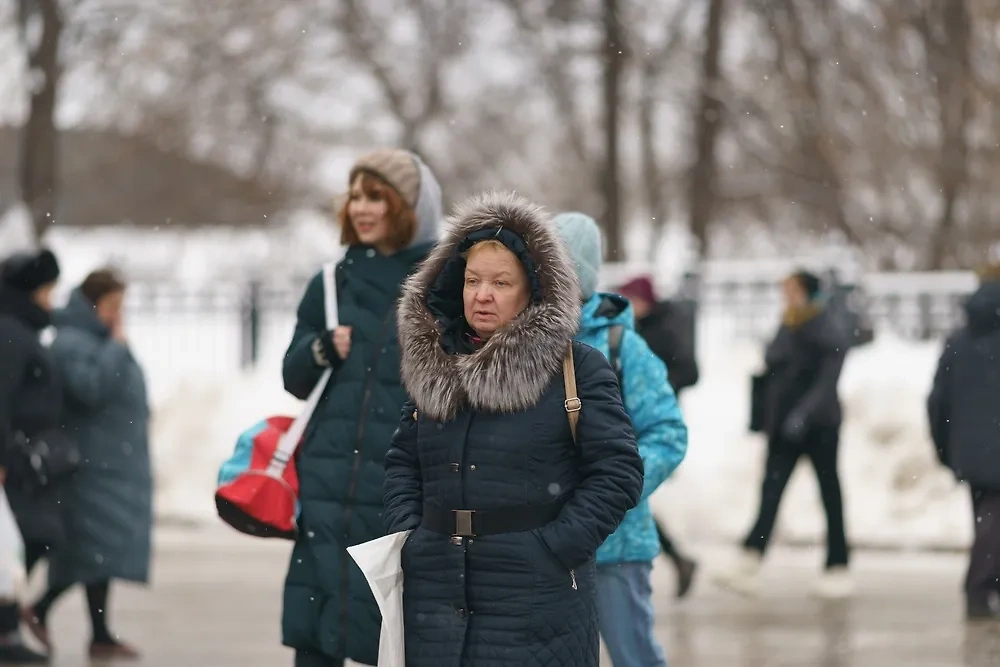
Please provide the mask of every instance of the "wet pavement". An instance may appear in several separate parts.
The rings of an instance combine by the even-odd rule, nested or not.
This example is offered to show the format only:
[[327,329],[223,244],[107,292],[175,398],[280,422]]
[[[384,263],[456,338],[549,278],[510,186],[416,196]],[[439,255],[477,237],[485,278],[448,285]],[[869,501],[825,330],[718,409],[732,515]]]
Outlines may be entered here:
[[[766,587],[760,598],[749,601],[717,590],[702,575],[688,600],[674,601],[672,573],[667,563],[659,562],[655,575],[658,633],[667,648],[671,667],[983,667],[1000,665],[1000,623],[971,625],[964,622],[960,588],[964,559],[955,554],[857,553],[853,564],[859,592],[850,601],[838,604],[812,599],[807,593],[822,557],[816,551],[774,549],[764,571]],[[280,590],[289,547],[283,543],[261,542],[222,530],[194,531],[168,528],[159,535],[152,590],[123,587],[112,592],[111,627],[145,651],[141,667],[291,667],[291,653],[279,645]],[[50,622],[57,653],[54,666],[79,667],[90,664],[85,657],[88,635],[83,594],[75,591],[56,607]],[[702,549],[702,573],[725,562],[726,549]]]

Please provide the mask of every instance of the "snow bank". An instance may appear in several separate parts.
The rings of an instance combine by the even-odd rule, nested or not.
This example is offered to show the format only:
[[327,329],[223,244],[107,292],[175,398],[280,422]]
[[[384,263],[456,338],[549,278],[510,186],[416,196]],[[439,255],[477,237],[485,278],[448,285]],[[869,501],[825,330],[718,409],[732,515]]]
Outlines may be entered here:
[[[926,425],[925,403],[939,352],[938,343],[911,343],[882,333],[876,343],[849,354],[840,385],[845,414],[840,463],[849,540],[858,545],[907,548],[959,548],[968,544],[972,533],[967,489],[956,484],[948,471],[938,466]],[[749,415],[749,377],[761,367],[761,349],[750,342],[711,347],[718,352],[704,355],[702,381],[683,397],[682,405],[691,430],[689,455],[672,480],[654,496],[656,509],[679,535],[708,539],[741,540],[755,518],[766,447],[763,438],[746,431]],[[775,539],[815,544],[825,538],[825,525],[815,475],[805,459],[794,474],[782,503]]]
[[160,400],[155,402],[151,436],[155,469],[157,512],[159,516],[191,521],[215,520],[214,491],[219,464],[230,455],[240,433],[268,415],[297,415],[300,403],[283,390],[280,369],[281,351],[270,350],[267,363],[262,363],[255,371],[226,375],[207,373],[190,376],[172,383]]
[[[957,486],[948,472],[938,467],[925,425],[924,404],[938,354],[938,344],[915,344],[883,335],[876,343],[850,354],[841,382],[846,421],[843,433],[841,462],[849,536],[855,544],[908,548],[959,548],[971,539],[967,491]],[[689,455],[672,480],[655,495],[653,504],[681,540],[738,541],[750,526],[756,510],[765,449],[761,437],[747,433],[749,378],[761,365],[761,347],[753,342],[733,342],[722,336],[701,340],[703,379],[682,398],[691,436]],[[239,432],[267,414],[295,414],[299,404],[281,390],[280,350],[276,342],[258,371],[234,376],[207,374],[172,383],[157,405],[153,436],[159,485],[157,502],[160,514],[192,520],[215,520],[212,497],[217,466],[229,454]],[[782,505],[775,539],[814,543],[824,538],[825,526],[814,474],[804,461],[793,477]]]

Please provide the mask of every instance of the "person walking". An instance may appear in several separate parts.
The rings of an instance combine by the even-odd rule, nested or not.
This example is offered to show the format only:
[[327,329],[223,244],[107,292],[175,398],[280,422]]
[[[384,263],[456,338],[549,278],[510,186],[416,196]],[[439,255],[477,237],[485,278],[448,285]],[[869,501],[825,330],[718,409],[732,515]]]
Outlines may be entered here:
[[842,598],[850,595],[853,589],[848,569],[849,551],[844,524],[842,492],[838,470],[839,434],[842,416],[837,387],[848,346],[825,308],[819,277],[807,271],[799,270],[788,277],[782,284],[786,308],[777,335],[766,350],[762,398],[763,431],[768,435],[768,446],[758,516],[743,544],[743,550],[733,567],[714,576],[716,584],[744,594],[753,595],[759,591],[758,573],[776,521],[781,497],[799,459],[804,456],[810,460],[816,473],[827,521],[827,548],[825,568],[813,591],[823,598]]
[[957,478],[970,484],[975,531],[965,583],[966,613],[969,620],[989,618],[1000,619],[1000,474],[1000,339],[1000,258],[996,263],[981,271],[981,284],[965,303],[966,323],[948,338],[938,364],[927,405],[930,429],[940,461],[952,470]]
[[283,364],[284,387],[300,400],[307,397],[326,368],[335,369],[305,434],[297,459],[300,488],[299,536],[293,550],[285,584],[282,617],[283,643],[295,650],[295,667],[330,667],[342,665],[346,659],[373,666],[377,662],[381,615],[364,577],[345,549],[382,536],[383,462],[406,394],[400,382],[399,344],[396,335],[396,304],[403,281],[430,252],[441,216],[441,190],[433,174],[417,155],[403,150],[383,149],[361,156],[350,171],[348,199],[338,214],[346,254],[334,271],[340,324],[332,331],[326,330],[322,274],[317,274],[309,284],[298,308],[296,327]]
[[596,292],[602,260],[601,233],[595,221],[582,213],[562,213],[555,217],[555,224],[573,262],[581,288],[582,310],[580,326],[576,339],[601,351],[610,361],[617,374],[625,408],[632,422],[644,467],[643,491],[639,504],[627,513],[619,527],[597,551],[598,606],[601,634],[615,667],[665,667],[667,663],[662,646],[655,640],[651,582],[652,562],[661,549],[648,499],[682,461],[687,449],[687,430],[664,364],[634,329],[634,317],[628,301],[621,296]]
[[511,194],[488,194],[459,205],[446,235],[407,285],[400,303],[399,336],[402,347],[402,376],[411,400],[405,404],[385,462],[385,523],[388,533],[413,530],[401,548],[406,662],[407,667],[489,667],[494,665],[599,667],[597,550],[641,498],[643,465],[613,371],[603,353],[573,339],[580,317],[580,290],[575,272],[549,217],[530,202]]
[[[694,322],[687,325],[688,313],[683,312],[675,303],[658,301],[651,278],[647,276],[638,276],[614,290],[629,301],[635,315],[635,329],[655,354],[666,364],[669,381],[679,401],[682,391],[697,383],[700,375],[695,353]],[[668,532],[662,520],[653,517],[662,553],[673,563],[676,574],[676,597],[683,598],[691,591],[698,565],[696,561],[682,552]]]
[[28,626],[43,645],[51,647],[47,623],[49,612],[60,597],[75,584],[84,585],[92,630],[89,654],[92,659],[139,659],[139,650],[119,640],[109,627],[111,581],[120,580],[144,584],[149,581],[151,546],[153,485],[149,447],[149,411],[144,373],[128,345],[123,312],[126,283],[114,270],[100,269],[89,274],[71,294],[67,306],[53,315],[58,334],[52,346],[53,361],[64,382],[66,407],[62,416],[63,429],[79,446],[83,462],[68,487],[67,512],[69,540],[66,547],[51,554],[48,591],[25,613]]
[[[73,447],[58,432],[62,414],[62,387],[48,348],[41,343],[41,332],[51,325],[51,295],[60,274],[59,264],[53,252],[42,250],[11,255],[0,264],[0,484],[7,496],[25,542],[25,563],[28,574],[49,552],[66,545],[63,490],[72,465]],[[0,600],[0,664],[41,664],[49,661],[47,656],[32,650],[24,644],[20,633],[21,611],[17,599]],[[42,456],[51,443],[50,455]]]

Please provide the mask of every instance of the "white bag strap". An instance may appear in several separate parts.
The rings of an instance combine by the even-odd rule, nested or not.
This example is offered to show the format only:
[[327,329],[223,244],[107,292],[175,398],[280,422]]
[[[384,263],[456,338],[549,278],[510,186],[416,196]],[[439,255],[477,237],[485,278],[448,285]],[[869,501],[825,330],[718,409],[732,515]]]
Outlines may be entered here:
[[[332,375],[332,368],[327,368],[322,374],[307,399],[302,411],[282,436],[266,471],[266,475],[280,479],[288,463],[293,457],[308,424]],[[322,272],[326,330],[333,330],[337,325],[338,310],[335,280],[335,264],[326,262],[323,266]]]

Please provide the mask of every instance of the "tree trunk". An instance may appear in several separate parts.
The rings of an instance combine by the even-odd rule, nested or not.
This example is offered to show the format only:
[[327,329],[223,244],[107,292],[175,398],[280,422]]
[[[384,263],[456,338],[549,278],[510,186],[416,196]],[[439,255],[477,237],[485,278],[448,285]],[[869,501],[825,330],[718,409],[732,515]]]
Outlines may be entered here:
[[58,0],[21,0],[22,31],[28,32],[26,22],[36,13],[42,24],[41,34],[37,44],[28,44],[29,113],[21,134],[20,176],[21,196],[30,213],[37,240],[41,240],[55,220],[58,197],[58,134],[55,123],[55,113],[60,75],[59,46],[64,24]]
[[717,169],[715,151],[722,120],[722,106],[717,91],[721,83],[720,61],[725,0],[710,0],[705,28],[705,49],[702,56],[699,99],[694,120],[695,148],[695,161],[689,173],[688,202],[690,229],[697,242],[699,256],[702,260],[708,256],[710,248],[710,226],[717,185]]
[[666,221],[667,211],[667,202],[664,191],[664,185],[656,151],[655,138],[655,82],[657,66],[648,57],[643,60],[639,113],[640,144],[646,205],[650,220],[650,242],[648,248],[648,259],[655,262]]
[[[940,125],[942,139],[938,164],[938,179],[941,190],[942,209],[933,231],[925,264],[928,270],[940,270],[945,268],[946,261],[953,250],[952,238],[956,222],[955,217],[956,204],[968,176],[968,146],[966,138],[966,129],[971,111],[969,96],[970,56],[970,19],[966,0],[951,0],[939,6],[942,13],[942,37],[939,43],[927,45],[931,72],[935,75],[937,87]],[[933,41],[933,31],[927,36]]]
[[624,50],[623,35],[618,14],[618,0],[603,0],[605,29],[604,52],[604,119],[605,163],[601,178],[601,186],[604,202],[604,212],[601,218],[607,235],[607,257],[613,261],[623,260],[620,190],[619,138],[619,104],[622,72],[624,64]]

